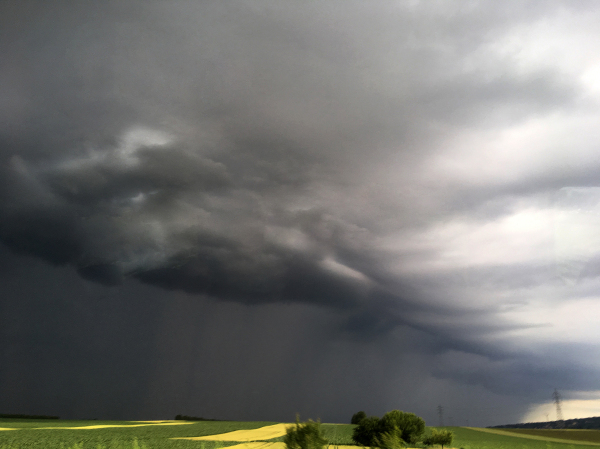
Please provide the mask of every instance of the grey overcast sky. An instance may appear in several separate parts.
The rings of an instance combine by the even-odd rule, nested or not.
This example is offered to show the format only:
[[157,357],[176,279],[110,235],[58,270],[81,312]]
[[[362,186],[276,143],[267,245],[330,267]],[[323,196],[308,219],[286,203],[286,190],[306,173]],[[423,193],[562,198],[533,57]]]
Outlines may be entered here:
[[223,419],[293,421],[295,416],[345,423],[359,409],[376,416],[394,408],[417,413],[431,425],[438,425],[437,406],[443,405],[445,424],[483,426],[555,418],[550,399],[555,387],[562,393],[565,418],[600,415],[600,5],[594,1],[161,1],[4,1],[0,10],[0,413],[49,414],[65,418],[166,419],[183,414]]

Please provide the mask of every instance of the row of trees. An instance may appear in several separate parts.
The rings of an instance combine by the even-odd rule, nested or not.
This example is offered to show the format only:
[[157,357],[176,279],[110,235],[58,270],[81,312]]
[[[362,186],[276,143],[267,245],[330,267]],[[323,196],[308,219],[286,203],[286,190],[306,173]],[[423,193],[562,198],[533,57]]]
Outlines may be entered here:
[[37,420],[44,419],[59,419],[59,416],[36,415],[16,414],[0,414],[0,418],[21,419],[39,419]]
[[179,414],[175,416],[175,420],[197,421],[220,421],[215,419],[210,419],[201,417],[197,417]]
[[[369,417],[362,411],[353,415],[351,423],[356,425],[353,432],[352,438],[359,446],[384,449],[399,449],[404,447],[408,444],[413,444],[421,442],[426,446],[440,445],[443,447],[452,443],[453,435],[451,431],[432,429],[431,434],[425,435],[425,423],[423,419],[412,413],[403,412],[398,410],[392,410],[381,418],[375,417]],[[322,432],[320,422],[314,422],[310,420],[301,424],[297,415],[295,427],[288,427],[284,441],[288,449],[323,449],[328,443]]]

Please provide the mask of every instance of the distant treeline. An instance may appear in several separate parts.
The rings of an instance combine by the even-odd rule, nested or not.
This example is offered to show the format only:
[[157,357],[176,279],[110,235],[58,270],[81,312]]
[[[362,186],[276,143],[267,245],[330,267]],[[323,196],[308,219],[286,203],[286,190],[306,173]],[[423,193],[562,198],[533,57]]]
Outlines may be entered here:
[[220,421],[222,420],[204,418],[200,417],[196,417],[184,415],[176,415],[175,420],[197,421]]
[[600,429],[600,417],[588,417],[590,418],[569,419],[569,420],[546,422],[524,423],[505,425],[489,426],[495,428],[511,428],[534,429]]
[[23,419],[59,419],[59,417],[57,416],[35,415],[13,414],[0,414],[0,418],[4,418]]

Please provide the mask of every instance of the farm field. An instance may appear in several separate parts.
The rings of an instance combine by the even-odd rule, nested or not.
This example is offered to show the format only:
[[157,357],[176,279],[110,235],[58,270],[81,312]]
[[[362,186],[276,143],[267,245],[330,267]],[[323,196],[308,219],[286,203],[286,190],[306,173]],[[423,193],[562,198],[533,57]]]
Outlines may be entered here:
[[[284,449],[283,436],[287,424],[267,422],[197,421],[157,421],[153,422],[131,421],[84,421],[14,420],[0,420],[0,428],[13,430],[0,430],[0,449],[142,449],[217,449],[229,447],[233,449]],[[600,448],[600,431],[584,430],[486,429],[480,428],[444,427],[454,432],[455,438],[450,447],[468,449],[571,449]],[[330,443],[330,449],[352,449],[353,443],[351,437],[354,426],[349,424],[322,424],[322,429]]]
[[548,438],[557,438],[567,440],[600,443],[600,430],[584,429],[502,429],[514,433]]
[[286,434],[286,430],[289,424],[276,424],[274,425],[261,427],[256,429],[244,430],[238,430],[221,434],[193,437],[184,437],[186,438],[195,440],[224,441],[250,442],[253,441],[265,441],[284,436]]
[[454,432],[455,437],[451,447],[469,449],[575,449],[593,448],[599,449],[599,444],[591,441],[575,440],[571,438],[567,440],[556,438],[556,436],[550,437],[543,435],[528,435],[524,433],[511,432],[516,429],[507,430],[480,428],[452,427],[444,427]]
[[122,449],[215,449],[238,444],[238,442],[227,442],[176,440],[171,438],[192,437],[220,434],[236,430],[253,429],[275,424],[274,422],[191,421],[161,421],[153,423],[136,421],[115,421],[23,420],[1,419],[0,428],[17,430],[0,430],[0,449]]
[[332,445],[338,445],[342,446],[347,445],[356,445],[352,439],[353,430],[355,426],[350,424],[322,424],[322,429],[325,436]]

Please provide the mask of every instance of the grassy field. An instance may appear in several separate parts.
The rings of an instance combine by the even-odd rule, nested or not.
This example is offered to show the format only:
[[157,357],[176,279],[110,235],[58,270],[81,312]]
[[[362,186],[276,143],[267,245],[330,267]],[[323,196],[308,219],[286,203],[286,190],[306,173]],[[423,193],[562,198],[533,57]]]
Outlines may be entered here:
[[[221,434],[236,430],[253,429],[274,424],[274,422],[242,422],[212,421],[192,422],[176,421],[176,425],[141,425],[150,423],[117,421],[18,420],[2,419],[0,423],[0,428],[12,428],[17,430],[0,430],[0,449],[172,449],[217,449],[238,444],[238,442],[212,441],[174,440],[170,438],[192,437]],[[483,429],[452,427],[444,427],[454,432],[455,437],[451,447],[469,449],[580,449],[591,448],[600,449],[600,431],[586,430]],[[354,426],[349,424],[321,424],[327,439],[334,445],[353,445],[351,437]],[[85,428],[98,425],[119,427]],[[268,441],[283,441],[283,436]]]
[[469,449],[580,449],[590,448],[600,449],[597,443],[595,444],[590,440],[586,440],[591,444],[586,444],[586,441],[572,439],[560,441],[556,438],[556,434],[550,437],[546,435],[529,435],[524,432],[522,434],[516,433],[512,433],[513,429],[509,431],[497,429],[480,429],[457,427],[445,427],[445,429],[453,430],[455,437],[451,447]]
[[576,429],[504,429],[512,433],[535,436],[545,438],[555,438],[574,441],[585,442],[592,442],[600,444],[600,430]]

